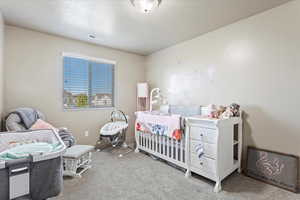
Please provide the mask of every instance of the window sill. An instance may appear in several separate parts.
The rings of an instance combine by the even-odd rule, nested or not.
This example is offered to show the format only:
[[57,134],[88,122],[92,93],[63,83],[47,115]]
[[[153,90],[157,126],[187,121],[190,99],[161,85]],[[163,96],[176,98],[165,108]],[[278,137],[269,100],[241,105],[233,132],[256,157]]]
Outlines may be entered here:
[[88,111],[103,110],[113,110],[116,108],[114,107],[101,107],[97,108],[63,108],[64,113],[65,112],[72,111]]

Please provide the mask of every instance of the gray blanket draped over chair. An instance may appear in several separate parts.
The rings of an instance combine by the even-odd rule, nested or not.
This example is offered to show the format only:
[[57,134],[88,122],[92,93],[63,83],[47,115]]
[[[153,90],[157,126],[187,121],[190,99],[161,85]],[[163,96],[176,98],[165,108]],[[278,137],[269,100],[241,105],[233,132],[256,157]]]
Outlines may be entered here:
[[38,113],[37,110],[30,108],[19,108],[14,110],[8,115],[13,114],[17,114],[20,118],[24,125],[26,129],[30,129],[30,128],[37,120],[41,118]]
[[[39,119],[45,120],[45,116],[39,111],[35,109],[31,108],[25,108],[27,107],[23,108],[18,108],[12,111],[7,115],[6,120],[6,127],[8,131],[24,131],[30,129],[31,126]],[[67,130],[66,128],[60,128],[59,130],[58,128],[58,133],[62,140],[68,148],[75,144],[75,139],[72,134],[72,133]]]

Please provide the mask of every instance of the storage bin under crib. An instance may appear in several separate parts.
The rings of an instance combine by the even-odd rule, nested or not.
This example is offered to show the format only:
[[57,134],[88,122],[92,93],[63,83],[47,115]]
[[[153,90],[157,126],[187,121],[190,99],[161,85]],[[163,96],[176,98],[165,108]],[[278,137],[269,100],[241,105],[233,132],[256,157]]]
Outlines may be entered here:
[[[33,200],[42,200],[56,196],[61,192],[63,186],[62,169],[62,156],[66,148],[58,135],[52,130],[34,130],[36,131],[0,133],[0,181],[0,200],[8,200],[20,197],[26,197]],[[52,151],[44,152],[36,152],[24,158],[6,158],[3,153],[17,145],[27,144],[30,143],[47,143],[55,146]]]

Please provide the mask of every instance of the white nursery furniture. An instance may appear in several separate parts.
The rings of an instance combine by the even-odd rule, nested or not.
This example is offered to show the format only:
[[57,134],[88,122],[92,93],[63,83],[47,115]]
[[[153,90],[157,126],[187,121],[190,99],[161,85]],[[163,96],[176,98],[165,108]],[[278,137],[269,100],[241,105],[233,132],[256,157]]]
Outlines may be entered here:
[[[186,177],[190,176],[191,172],[201,175],[216,182],[214,190],[216,192],[221,191],[221,181],[235,170],[241,171],[242,139],[242,119],[239,117],[234,117],[227,119],[216,119],[204,118],[200,116],[184,117],[185,125],[185,133],[180,141],[169,137],[143,132],[135,130],[136,146],[136,153],[141,150],[186,169]],[[196,145],[198,145],[201,144],[203,148],[203,155],[199,158],[195,149]]]
[[[186,154],[186,148],[187,142],[184,134],[180,141],[170,137],[155,134],[148,132],[137,131],[135,127],[136,151],[135,149],[136,154],[140,150],[141,150],[148,153],[175,164],[183,168],[187,169]],[[170,115],[171,116],[161,115],[162,116],[156,115],[156,117],[161,117],[162,119],[167,121],[169,117],[173,117]],[[138,123],[138,119],[137,118],[135,125],[136,128]],[[147,114],[151,115],[151,112],[147,113]]]
[[[210,119],[199,117],[188,117],[186,120],[186,137],[188,141],[187,154],[187,173],[193,172],[216,182],[214,190],[216,192],[221,191],[221,181],[237,169],[241,172],[242,139],[242,119],[239,117],[234,117],[227,119]],[[203,148],[203,155],[199,157],[196,151],[195,146],[201,144]]]
[[83,173],[92,167],[91,165],[92,157],[92,151],[94,150],[94,146],[86,145],[75,145],[69,148],[68,148],[66,152],[63,156],[63,169],[64,167],[63,175],[66,176],[76,177],[81,178],[82,173]]

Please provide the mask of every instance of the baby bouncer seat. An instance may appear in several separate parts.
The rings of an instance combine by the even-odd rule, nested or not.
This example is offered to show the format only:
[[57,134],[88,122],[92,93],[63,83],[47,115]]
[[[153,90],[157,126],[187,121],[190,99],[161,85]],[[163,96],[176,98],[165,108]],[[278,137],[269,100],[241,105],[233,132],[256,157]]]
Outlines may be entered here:
[[[126,148],[128,147],[125,140],[126,140],[126,134],[128,127],[128,116],[124,114],[125,113],[120,110],[116,110],[111,113],[111,121],[105,124],[100,130],[100,135],[98,143],[99,148],[97,148],[101,151],[102,150],[110,144],[113,148],[122,146],[122,147]],[[122,154],[119,155],[122,156]]]

